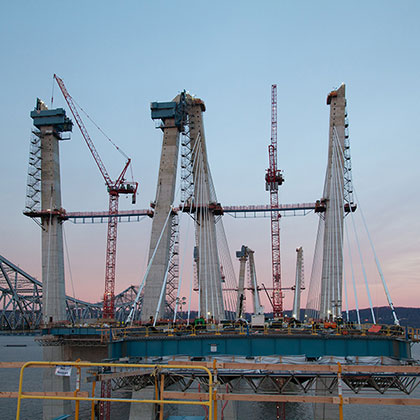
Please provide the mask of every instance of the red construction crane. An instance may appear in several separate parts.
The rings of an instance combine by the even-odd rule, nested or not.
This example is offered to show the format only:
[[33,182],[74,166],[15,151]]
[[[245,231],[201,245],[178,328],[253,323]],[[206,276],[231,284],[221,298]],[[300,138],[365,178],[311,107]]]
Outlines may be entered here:
[[271,88],[271,143],[268,147],[269,159],[269,167],[266,172],[265,178],[266,184],[266,190],[270,192],[271,222],[272,267],[273,289],[272,302],[274,317],[279,317],[283,315],[283,297],[281,283],[281,269],[280,246],[280,228],[279,224],[281,215],[278,210],[273,210],[279,208],[278,192],[278,188],[284,181],[281,171],[277,169],[277,85],[273,84]]
[[[63,80],[54,74],[54,78],[57,82],[70,109],[85,141],[105,181],[109,197],[109,213],[107,237],[105,280],[105,287],[103,307],[103,319],[113,319],[115,314],[114,300],[116,255],[117,233],[117,217],[112,215],[118,215],[118,209],[119,195],[122,194],[132,195],[132,203],[135,204],[138,182],[125,182],[125,175],[130,164],[131,160],[126,156],[127,160],[124,167],[116,181],[112,181],[97,151],[77,110],[74,100],[68,92],[64,84]],[[113,145],[119,150],[117,146]]]

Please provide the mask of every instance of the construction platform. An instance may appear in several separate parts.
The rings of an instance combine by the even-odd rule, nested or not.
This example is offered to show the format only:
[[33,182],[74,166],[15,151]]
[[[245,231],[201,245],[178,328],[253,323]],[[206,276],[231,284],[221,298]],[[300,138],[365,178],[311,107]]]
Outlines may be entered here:
[[411,360],[411,343],[419,341],[420,331],[410,328],[383,326],[378,332],[378,327],[364,326],[359,329],[353,328],[339,328],[333,329],[305,328],[255,329],[244,327],[224,329],[213,325],[206,328],[176,328],[169,325],[158,327],[99,328],[85,327],[76,328],[64,327],[56,327],[43,330],[43,337],[39,341],[49,344],[53,341],[58,344],[77,345],[93,345],[108,346],[108,357],[112,359],[175,356],[202,357],[228,355],[252,358],[262,356],[291,356],[304,355],[309,362],[324,356],[343,357],[388,357],[397,360]]

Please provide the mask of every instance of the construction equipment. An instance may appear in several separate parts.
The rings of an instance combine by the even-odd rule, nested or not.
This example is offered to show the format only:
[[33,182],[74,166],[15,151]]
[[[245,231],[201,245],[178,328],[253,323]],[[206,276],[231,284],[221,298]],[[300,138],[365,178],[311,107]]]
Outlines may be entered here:
[[119,194],[132,195],[132,203],[135,204],[138,186],[138,182],[125,182],[125,176],[131,161],[113,142],[114,147],[124,155],[127,160],[123,169],[117,179],[113,181],[99,155],[77,110],[75,102],[68,92],[62,79],[54,74],[54,78],[57,82],[87,145],[105,181],[109,198],[109,213],[107,237],[106,262],[105,275],[105,286],[102,319],[113,319],[115,311],[114,301],[116,256],[118,209]]
[[282,171],[277,169],[277,85],[273,84],[271,90],[271,143],[268,147],[269,157],[269,167],[266,171],[265,179],[266,183],[266,190],[270,192],[271,224],[272,265],[273,291],[272,297],[273,317],[281,317],[283,314],[283,296],[281,284],[281,269],[280,246],[280,214],[278,210],[279,203],[278,196],[278,188],[284,181]]

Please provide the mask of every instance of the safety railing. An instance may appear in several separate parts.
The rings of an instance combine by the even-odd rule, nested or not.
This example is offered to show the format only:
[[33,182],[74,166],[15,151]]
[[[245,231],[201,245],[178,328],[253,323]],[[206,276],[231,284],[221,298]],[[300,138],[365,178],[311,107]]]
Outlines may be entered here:
[[420,342],[420,328],[404,327],[392,325],[366,324],[358,325],[356,324],[350,325],[330,323],[313,323],[297,326],[290,325],[278,326],[272,326],[268,325],[253,327],[250,325],[217,325],[219,324],[181,326],[169,324],[165,326],[140,326],[112,328],[101,329],[101,342],[107,342],[124,339],[129,337],[134,338],[134,337],[145,338],[159,336],[165,336],[169,337],[180,336],[216,335],[253,335],[257,334],[274,335],[328,335],[351,336],[381,336],[405,338],[414,342]]
[[[242,362],[216,362],[196,362],[208,367],[213,370],[213,374],[217,379],[217,369],[222,376],[221,370],[233,370],[237,372],[243,370],[248,372],[255,370],[261,372],[261,368],[266,372],[279,373],[292,375],[296,373],[314,377],[321,376],[325,377],[336,378],[335,390],[325,395],[316,395],[306,393],[293,395],[275,391],[271,393],[260,393],[252,391],[248,394],[229,392],[224,393],[217,390],[219,384],[215,378],[214,401],[236,401],[282,403],[290,402],[297,403],[333,404],[339,407],[339,419],[343,420],[343,407],[348,404],[365,405],[389,405],[420,406],[420,398],[399,397],[395,398],[382,395],[376,397],[369,393],[367,397],[359,395],[359,391],[352,390],[346,384],[344,377],[352,377],[356,374],[363,374],[363,376],[378,375],[392,377],[404,376],[410,377],[413,382],[420,376],[420,366],[388,366],[366,365],[347,365],[339,363],[326,365],[312,364],[278,364]],[[192,398],[197,394],[187,392],[165,391],[164,396],[175,398]],[[194,362],[174,362],[168,364],[177,363],[185,364]],[[357,393],[356,397],[350,396],[352,392]]]
[[[214,407],[213,377],[211,372],[206,366],[188,365],[175,365],[113,363],[69,362],[51,362],[29,361],[21,367],[19,379],[19,387],[17,395],[17,403],[16,420],[20,420],[21,404],[24,399],[49,400],[75,401],[75,407],[74,420],[79,420],[80,405],[80,401],[91,402],[91,420],[95,419],[95,403],[115,402],[130,403],[137,403],[158,404],[160,407],[160,418],[163,419],[163,404],[192,405],[208,406],[209,419],[213,419]],[[108,368],[119,368],[153,369],[156,378],[160,374],[160,389],[158,389],[156,380],[155,389],[155,396],[160,398],[150,399],[132,399],[99,397],[95,396],[96,381],[92,383],[91,395],[84,391],[79,390],[82,378],[82,368],[95,368],[93,367]],[[77,371],[76,384],[76,389],[72,392],[54,392],[50,393],[46,392],[23,392],[23,377],[25,369],[32,367],[53,368],[58,366],[71,367],[75,367]],[[208,388],[207,399],[204,398],[199,401],[164,399],[164,376],[171,370],[189,369],[203,371],[208,375]]]
[[[341,363],[325,365],[311,364],[280,364],[229,362],[188,362],[176,361],[170,362],[166,365],[146,364],[71,362],[28,362],[23,365],[20,372],[16,420],[20,420],[21,402],[25,399],[75,401],[74,420],[79,420],[80,406],[81,401],[91,402],[91,420],[94,420],[95,414],[94,406],[96,402],[112,402],[157,404],[158,408],[159,419],[163,420],[164,414],[164,404],[208,406],[207,420],[217,420],[218,413],[217,406],[217,401],[226,401],[285,402],[304,403],[335,404],[339,406],[339,418],[343,420],[343,406],[347,404],[369,405],[401,405],[420,406],[420,398],[393,398],[382,396],[372,397],[370,393],[367,397],[359,396],[353,397],[349,395],[350,389],[346,387],[344,396],[344,375],[352,377],[356,374],[396,377],[402,375],[414,379],[420,377],[420,366],[388,366],[366,365],[342,365]],[[298,373],[315,376],[322,375],[337,377],[336,391],[329,396],[312,394],[298,394],[294,395],[279,393],[239,393],[229,392],[223,393],[218,377],[223,370],[247,371],[260,369],[274,373],[281,372],[289,374]],[[88,392],[80,390],[82,369],[90,367],[120,367],[124,368],[149,369],[149,373],[155,377],[155,399],[131,399],[95,397],[95,382],[92,383],[92,389],[90,398]],[[73,392],[32,393],[22,392],[24,370],[30,367],[39,367],[50,368],[59,366],[75,367],[77,371],[76,388]],[[184,392],[165,390],[165,375],[171,375],[171,369],[175,369],[177,376],[181,370],[190,373],[195,369],[203,372],[208,378],[207,389],[202,392]],[[107,379],[105,374],[95,378],[102,381]],[[160,385],[156,380],[160,377]]]
[[407,338],[413,341],[414,342],[420,342],[420,328],[417,328],[407,327]]

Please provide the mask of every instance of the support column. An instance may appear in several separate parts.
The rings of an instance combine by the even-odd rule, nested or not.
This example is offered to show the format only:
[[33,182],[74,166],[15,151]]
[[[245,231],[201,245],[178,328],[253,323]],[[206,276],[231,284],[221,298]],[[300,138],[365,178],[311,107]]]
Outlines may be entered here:
[[236,252],[236,257],[239,258],[240,266],[238,284],[237,304],[236,311],[236,319],[240,318],[245,311],[244,309],[245,303],[245,289],[244,291],[245,273],[246,264],[248,257],[246,250],[246,246],[242,245],[241,250]]
[[[55,376],[55,368],[43,369],[43,388],[44,392],[70,392],[70,378],[62,376]],[[44,400],[43,405],[43,420],[50,420],[66,414],[72,414],[72,405],[71,401],[55,400]],[[68,360],[65,353],[65,346],[43,346],[43,361],[59,361]]]
[[63,223],[62,213],[59,156],[59,139],[53,126],[41,127],[41,206],[42,233],[42,268],[43,290],[43,322],[46,324],[66,320],[64,263],[62,221]]
[[[130,413],[129,420],[154,420],[156,415],[156,408],[155,404],[149,403],[131,403],[130,408]],[[153,386],[149,386],[149,387],[132,392],[132,399],[137,399],[152,400],[156,399],[155,396],[155,391]]]
[[[314,420],[337,420],[339,417],[339,406],[336,404],[329,404],[322,403],[318,404],[314,404]],[[333,388],[333,394],[329,391],[333,381],[333,379],[319,378],[316,380],[315,391],[316,396],[328,396],[337,395],[337,384]]]
[[303,248],[301,247],[296,249],[297,254],[296,269],[295,283],[294,290],[294,297],[293,304],[292,317],[296,319],[296,320],[300,320],[300,311],[301,303],[300,305],[301,297],[302,283],[304,274],[303,269]]
[[[194,190],[196,213],[196,245],[198,252],[197,268],[200,298],[200,316],[207,319],[212,318],[217,321],[225,318],[222,290],[222,277],[217,246],[215,213],[212,207],[217,208],[217,200],[209,169],[202,113],[205,109],[203,102],[197,99],[192,101],[188,112],[191,138],[195,149],[193,160],[195,164],[193,170],[195,181]],[[200,145],[195,145],[194,141],[200,141]]]
[[[42,271],[43,293],[43,310],[42,317],[44,325],[60,322],[66,320],[66,308],[62,225],[65,213],[61,203],[60,163],[59,158],[59,144],[62,132],[72,131],[72,122],[67,118],[63,109],[48,110],[45,104],[38,99],[36,108],[31,114],[34,125],[39,130],[34,133],[41,138],[41,209],[37,216],[41,218],[42,228]],[[60,391],[70,391],[69,377],[55,376],[55,369],[44,369],[43,388],[45,392]],[[66,414],[71,414],[71,405],[69,401],[53,400],[45,400],[43,404],[43,419],[48,420]],[[45,346],[43,350],[44,361],[59,361],[66,360],[64,346]]]
[[[141,316],[141,321],[149,321],[150,317],[154,317],[156,312],[166,271],[168,267],[169,258],[171,229],[173,214],[170,215],[165,227],[165,223],[167,219],[171,204],[173,204],[174,198],[178,158],[179,142],[179,130],[175,123],[174,118],[164,118],[162,127],[163,133],[163,139],[160,163],[152,228],[149,252],[149,262],[153,254],[162,231],[164,232],[155,256],[145,285]],[[165,299],[163,297],[158,317],[162,317],[164,313]]]
[[328,161],[323,196],[326,202],[324,238],[323,239],[323,252],[321,286],[320,319],[341,316],[342,298],[343,256],[342,252],[343,246],[344,195],[344,164],[345,116],[346,101],[345,96],[345,86],[343,83],[339,89],[328,94],[327,103],[330,107],[329,142]]
[[[205,106],[201,100],[182,92],[171,102],[155,102],[151,104],[152,119],[162,121],[160,128],[164,131],[164,136],[161,157],[149,256],[150,260],[156,248],[159,238],[163,232],[160,244],[155,254],[145,286],[142,307],[141,321],[146,321],[155,316],[169,261],[171,214],[164,229],[170,207],[173,202],[175,189],[179,142],[179,133],[184,131],[184,127],[188,124],[188,134],[191,140],[191,148],[194,152],[191,160],[193,177],[195,181],[194,188],[194,200],[196,227],[197,271],[199,279],[200,299],[200,315],[206,318],[213,317],[216,321],[225,318],[222,291],[222,277],[216,240],[215,216],[217,204],[208,164],[202,116]],[[164,308],[164,298],[162,300],[158,315],[162,317]]]

